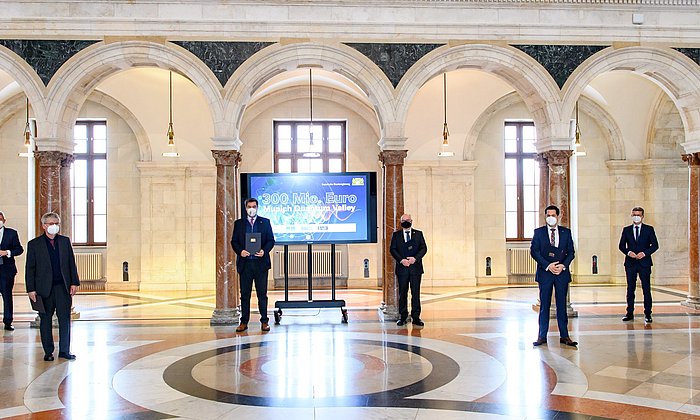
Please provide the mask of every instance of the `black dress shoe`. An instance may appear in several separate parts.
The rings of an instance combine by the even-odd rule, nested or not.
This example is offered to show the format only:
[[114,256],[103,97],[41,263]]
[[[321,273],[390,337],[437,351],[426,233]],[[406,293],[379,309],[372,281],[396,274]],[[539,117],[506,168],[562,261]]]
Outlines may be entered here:
[[425,325],[424,321],[423,321],[419,318],[412,320],[412,324],[417,326],[421,326],[421,327]]
[[647,316],[645,316],[645,323],[652,323],[653,321],[651,316],[649,315]]
[[62,358],[68,360],[75,360],[76,358],[77,357],[73,354],[63,352],[59,352],[58,355],[59,358]]
[[10,324],[5,324],[4,329],[5,330],[9,331],[13,331],[16,329]]
[[572,340],[568,337],[564,337],[566,338],[560,338],[560,343],[570,346],[575,347],[577,347],[578,344],[579,343]]
[[54,356],[51,354],[45,354],[43,360],[46,361],[54,361]]
[[535,346],[536,347],[547,343],[547,339],[542,337],[538,337],[538,339],[532,343],[534,347]]
[[622,319],[623,322],[632,321],[634,318],[635,317],[631,314],[626,314]]
[[396,323],[397,326],[401,326],[405,325],[407,321],[405,320],[407,319],[399,319]]

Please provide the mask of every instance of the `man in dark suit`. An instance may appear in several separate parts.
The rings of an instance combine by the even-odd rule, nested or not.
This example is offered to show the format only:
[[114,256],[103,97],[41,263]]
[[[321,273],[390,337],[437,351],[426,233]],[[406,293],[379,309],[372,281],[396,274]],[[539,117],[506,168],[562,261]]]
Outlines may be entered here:
[[412,228],[412,219],[410,214],[403,214],[400,220],[402,228],[393,233],[390,245],[390,253],[396,262],[395,271],[398,280],[399,318],[396,325],[401,326],[406,324],[408,316],[408,293],[410,285],[411,297],[411,317],[413,325],[424,326],[424,322],[420,318],[421,309],[420,296],[420,284],[423,271],[422,259],[427,252],[427,246],[422,232]]
[[13,300],[12,293],[17,271],[15,262],[15,258],[23,253],[24,249],[21,245],[17,231],[5,226],[6,219],[4,213],[0,211],[0,293],[2,294],[3,306],[3,317],[4,329],[10,331],[15,330],[12,325],[13,319]]
[[627,289],[626,297],[627,303],[626,315],[622,318],[624,322],[633,320],[634,305],[637,276],[640,278],[644,297],[644,314],[646,323],[652,323],[652,300],[650,284],[651,270],[653,264],[651,256],[659,247],[657,238],[653,227],[642,223],[644,216],[644,209],[640,207],[634,207],[631,215],[633,224],[623,228],[619,244],[619,249],[625,256],[624,266],[626,271]]
[[[257,216],[258,202],[256,198],[250,198],[245,201],[246,215],[235,221],[231,244],[234,251],[237,255],[236,268],[240,276],[241,308],[240,323],[235,332],[242,332],[247,330],[250,316],[250,302],[253,285],[255,286],[261,320],[261,331],[270,331],[269,320],[267,313],[267,292],[268,272],[271,267],[270,254],[274,246],[275,242],[270,220],[263,217]],[[246,250],[252,237],[251,233],[260,233],[260,250],[252,254]]]
[[560,333],[560,343],[574,347],[578,344],[569,337],[568,328],[568,320],[566,304],[569,285],[571,278],[569,267],[574,258],[574,246],[571,231],[567,228],[558,226],[560,211],[556,206],[550,205],[545,209],[546,225],[535,229],[531,243],[530,253],[537,263],[537,267],[535,280],[538,284],[540,294],[539,327],[538,339],[532,345],[539,346],[546,343],[550,319],[550,312],[552,293],[553,288],[555,293],[556,313],[557,321]]
[[45,311],[39,313],[40,319],[40,332],[45,361],[53,361],[54,342],[52,328],[52,319],[55,311],[58,319],[59,329],[59,350],[58,357],[69,360],[73,360],[77,357],[70,353],[70,316],[72,300],[80,284],[73,249],[69,238],[58,234],[60,226],[60,218],[58,214],[51,212],[43,215],[41,221],[44,234],[28,242],[27,247],[25,278],[27,292],[30,299],[35,303],[40,296]]

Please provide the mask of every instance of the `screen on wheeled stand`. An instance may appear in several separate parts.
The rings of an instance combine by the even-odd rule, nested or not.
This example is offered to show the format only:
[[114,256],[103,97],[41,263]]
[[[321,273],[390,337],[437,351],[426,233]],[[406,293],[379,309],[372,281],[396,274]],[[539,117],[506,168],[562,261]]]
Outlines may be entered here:
[[343,173],[241,173],[241,203],[243,207],[245,199],[252,197],[258,200],[258,215],[270,219],[277,244],[370,243],[377,243],[377,205],[376,172],[345,172]]

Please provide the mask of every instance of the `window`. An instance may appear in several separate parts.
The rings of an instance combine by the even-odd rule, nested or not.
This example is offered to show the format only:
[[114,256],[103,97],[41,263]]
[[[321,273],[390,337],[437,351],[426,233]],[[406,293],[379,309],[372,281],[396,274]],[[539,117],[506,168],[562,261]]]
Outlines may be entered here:
[[72,237],[73,243],[84,245],[106,245],[107,179],[107,162],[106,158],[107,140],[106,121],[77,121],[74,127],[74,139],[75,143],[74,154],[75,159],[71,168]]
[[535,159],[537,155],[535,147],[536,137],[534,122],[506,122],[504,132],[505,164],[506,220],[506,239],[515,241],[522,240],[529,240],[537,225],[539,210],[539,164]]
[[[306,172],[344,172],[346,167],[346,121],[332,121],[314,122],[311,131],[309,122],[299,121],[274,121],[274,170],[279,173]],[[313,136],[309,135],[313,129]]]

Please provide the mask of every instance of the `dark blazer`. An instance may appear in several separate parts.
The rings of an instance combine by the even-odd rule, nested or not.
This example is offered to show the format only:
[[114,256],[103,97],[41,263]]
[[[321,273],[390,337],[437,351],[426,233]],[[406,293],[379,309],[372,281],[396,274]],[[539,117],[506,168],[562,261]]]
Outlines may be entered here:
[[[633,224],[623,228],[619,244],[619,249],[625,256],[624,267],[630,267],[636,265],[640,267],[650,268],[653,264],[651,256],[659,247],[657,238],[654,229],[651,225],[642,224],[640,228],[639,238],[636,242],[634,238]],[[632,258],[627,255],[630,250],[635,253],[644,252],[646,257],[640,259],[636,259]]]
[[[27,292],[36,291],[41,297],[47,297],[51,292],[53,278],[53,274],[46,236],[42,235],[28,242],[27,247],[25,278]],[[61,235],[56,235],[55,240],[58,247],[61,272],[67,292],[71,285],[79,286],[80,284],[73,249],[69,238]]]
[[[531,243],[530,251],[531,255],[537,263],[537,267],[535,280],[538,282],[543,279],[550,278],[556,278],[557,276],[546,270],[551,262],[549,255],[551,246],[550,243],[549,227],[546,225],[535,229]],[[559,274],[559,277],[565,277],[570,283],[571,279],[571,275],[569,267],[575,256],[574,246],[572,236],[570,229],[558,225],[559,243],[557,250],[556,260],[567,268]]]
[[3,263],[0,267],[0,272],[8,273],[13,276],[17,273],[15,258],[23,253],[24,250],[19,240],[19,236],[16,230],[10,228],[4,227],[4,231],[2,241],[0,241],[0,250],[9,250],[11,255],[10,257],[0,257]]
[[417,262],[407,267],[403,266],[400,262],[405,256],[414,253],[407,250],[407,243],[405,242],[403,229],[393,232],[390,247],[390,252],[396,263],[395,273],[414,272],[421,274],[424,272],[422,261],[422,259],[427,252],[427,246],[422,232],[415,229],[411,229],[411,241],[414,242],[417,248],[414,255],[413,255]]
[[[261,247],[265,252],[262,258],[263,264],[263,268],[270,269],[271,263],[270,254],[275,244],[275,240],[270,221],[269,219],[263,217],[257,216],[255,223],[256,223],[255,231],[261,233]],[[237,256],[236,266],[238,273],[242,272],[243,266],[249,259],[241,257],[241,253],[245,248],[246,243],[245,238],[246,230],[246,226],[249,222],[247,216],[234,221],[234,228],[231,243],[233,249]]]

